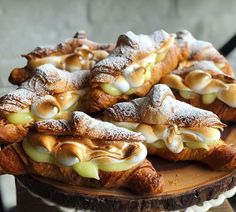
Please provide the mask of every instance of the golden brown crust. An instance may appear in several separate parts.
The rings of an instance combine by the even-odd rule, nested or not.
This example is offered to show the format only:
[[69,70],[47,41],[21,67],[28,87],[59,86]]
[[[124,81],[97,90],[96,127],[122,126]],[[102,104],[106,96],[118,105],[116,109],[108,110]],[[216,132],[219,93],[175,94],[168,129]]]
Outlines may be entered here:
[[[120,101],[131,99],[136,96],[145,96],[152,87],[155,84],[159,81],[162,75],[165,75],[171,71],[176,68],[179,62],[183,58],[179,50],[175,44],[172,45],[166,54],[165,58],[160,62],[153,67],[152,76],[150,80],[148,80],[133,93],[135,94],[128,96],[129,95],[113,96],[108,94],[99,88],[99,83],[108,83],[113,81],[117,76],[122,75],[122,70],[130,64],[135,62],[143,58],[152,52],[155,52],[160,46],[162,42],[169,42],[165,40],[173,39],[173,35],[169,35],[163,31],[155,31],[152,37],[148,36],[151,41],[153,42],[153,46],[142,49],[142,46],[145,46],[144,40],[140,37],[140,43],[135,40],[132,36],[126,35],[121,35],[118,39],[116,47],[112,53],[107,58],[96,64],[94,68],[91,71],[91,79],[90,81],[92,88],[90,92],[88,100],[90,105],[90,111],[95,112],[100,111],[107,108]],[[154,39],[155,35],[156,37],[160,36],[162,39]]]
[[186,99],[180,96],[178,91],[174,89],[172,89],[173,92],[176,98],[181,101],[185,102],[192,105],[192,106],[200,108],[214,112],[220,119],[221,120],[227,122],[235,122],[236,118],[236,109],[231,107],[227,105],[223,102],[217,99],[215,99],[215,101],[210,104],[207,105],[202,103],[202,99],[200,94],[195,94],[190,98],[192,99]]
[[111,106],[120,101],[122,98],[123,97],[124,101],[126,99],[127,101],[128,97],[128,96],[113,96],[105,93],[101,88],[97,87],[98,88],[94,88],[89,91],[88,98],[89,111],[92,113],[97,112],[101,110],[103,110],[110,106]]
[[4,119],[0,119],[0,142],[1,144],[8,143],[20,142],[26,135],[29,129],[21,125],[15,125],[10,123],[6,120]]
[[[56,47],[48,48],[38,47],[36,48],[31,52],[27,54],[22,56],[26,58],[28,62],[33,59],[46,57],[51,56],[58,56],[73,53],[77,48],[83,46],[81,45],[85,45],[89,47],[89,49],[94,50],[104,50],[108,52],[115,48],[113,44],[102,44],[91,41],[87,39],[86,33],[81,31],[82,32],[77,32],[73,38],[66,41],[57,45]],[[21,68],[17,68],[13,69],[9,77],[9,81],[13,84],[18,85],[25,81],[32,76],[34,69],[33,71],[30,67],[28,63],[25,67]]]
[[[18,175],[27,173],[25,165],[21,158],[14,148],[14,146],[12,145],[8,145],[10,146],[6,146],[3,150],[0,150],[0,175],[3,174],[9,174]],[[20,144],[14,144],[18,146]]]
[[32,105],[36,101],[42,97],[46,95],[51,95],[68,91],[77,90],[83,89],[88,87],[89,79],[89,71],[77,71],[72,73],[68,72],[58,69],[52,65],[48,64],[42,66],[36,70],[34,76],[23,83],[18,89],[7,94],[0,98],[0,115],[4,116],[8,114],[13,112],[17,112]]
[[[138,194],[151,193],[161,193],[163,186],[163,179],[161,175],[155,170],[150,162],[146,160],[140,164],[130,169],[125,171],[113,172],[106,172],[100,171],[99,174],[100,180],[91,179],[82,177],[77,174],[73,169],[64,167],[58,167],[51,164],[34,162],[26,156],[24,152],[20,153],[25,155],[21,155],[20,157],[11,145],[0,151],[0,170],[2,169],[5,173],[17,175],[26,173],[30,174],[34,174],[49,178],[67,183],[73,185],[94,187],[115,188],[127,188],[131,191]],[[20,159],[23,157],[27,159],[27,164]],[[19,143],[14,145],[18,145],[18,148],[21,148]]]
[[236,149],[229,146],[225,144],[223,144],[213,148],[208,151],[204,149],[190,149],[185,147],[180,153],[174,153],[169,150],[166,148],[154,148],[148,145],[148,149],[150,155],[151,154],[157,155],[165,159],[173,161],[199,161],[214,169],[219,170],[232,170],[236,168]]

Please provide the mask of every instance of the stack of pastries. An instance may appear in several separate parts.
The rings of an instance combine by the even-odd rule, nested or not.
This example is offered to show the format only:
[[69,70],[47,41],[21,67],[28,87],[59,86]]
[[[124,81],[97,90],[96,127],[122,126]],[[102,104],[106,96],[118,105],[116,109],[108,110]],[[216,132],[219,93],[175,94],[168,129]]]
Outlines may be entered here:
[[199,161],[210,168],[220,170],[232,170],[236,168],[236,149],[226,144],[221,138],[221,132],[225,126],[224,122],[236,120],[236,82],[233,77],[233,71],[227,60],[208,42],[197,40],[187,30],[169,34],[163,30],[155,31],[152,35],[137,35],[132,32],[128,32],[119,36],[116,44],[101,44],[88,40],[84,32],[79,32],[71,39],[59,44],[53,48],[37,48],[28,54],[23,56],[28,60],[26,66],[22,68],[16,68],[10,73],[9,81],[19,87],[0,98],[0,174],[6,173],[15,175],[32,174],[73,185],[111,189],[125,188],[134,193],[141,194],[148,194],[160,193],[163,189],[165,179],[161,175],[146,158],[148,153],[172,161]]

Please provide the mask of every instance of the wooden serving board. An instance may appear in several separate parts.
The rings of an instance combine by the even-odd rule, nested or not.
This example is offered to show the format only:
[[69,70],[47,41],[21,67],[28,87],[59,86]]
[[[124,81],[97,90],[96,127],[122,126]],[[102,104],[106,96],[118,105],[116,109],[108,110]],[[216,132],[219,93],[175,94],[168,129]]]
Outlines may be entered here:
[[[222,171],[215,171],[197,162],[171,162],[155,157],[149,157],[148,159],[152,162],[154,166],[163,176],[165,181],[164,190],[162,193],[153,195],[145,195],[141,196],[135,195],[125,190],[111,190],[87,188],[74,186],[69,186],[62,183],[53,181],[35,176],[21,176],[17,177],[19,181],[31,191],[36,194],[51,201],[63,206],[84,209],[88,209],[98,211],[148,211],[171,210],[183,209],[193,205],[201,203],[208,200],[216,198],[222,193],[236,186],[236,170],[230,172]],[[236,149],[236,126],[232,125],[225,129],[222,137],[227,143],[233,145]]]

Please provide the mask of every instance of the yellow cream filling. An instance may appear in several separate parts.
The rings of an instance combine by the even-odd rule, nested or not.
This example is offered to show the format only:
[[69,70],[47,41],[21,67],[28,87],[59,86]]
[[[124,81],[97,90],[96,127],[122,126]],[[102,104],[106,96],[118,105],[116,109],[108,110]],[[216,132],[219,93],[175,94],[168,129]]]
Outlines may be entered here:
[[[72,112],[78,110],[85,110],[84,105],[83,103],[78,101],[78,98],[70,99],[64,99],[67,101],[72,101],[71,103],[67,102],[63,102],[61,99],[57,102],[57,99],[52,96],[48,96],[52,98],[41,103],[37,103],[37,106],[33,106],[32,104],[30,108],[27,108],[17,112],[8,114],[6,118],[10,123],[15,124],[22,124],[24,125],[34,121],[39,121],[52,118],[55,119],[70,119]],[[60,102],[61,100],[61,103],[65,109],[61,108],[61,106],[58,102]],[[67,106],[66,108],[65,104],[69,105],[69,107]],[[55,102],[49,102],[53,100]],[[65,94],[67,93],[66,91]],[[47,118],[45,117],[48,116]]]
[[43,150],[37,149],[30,144],[29,143],[26,138],[25,140],[24,138],[24,141],[22,143],[23,148],[25,152],[33,161],[47,163],[52,163],[53,161],[53,159],[50,152],[45,149],[46,150],[42,149]]
[[[149,60],[153,62],[147,62],[149,59],[145,58],[141,61],[140,60],[140,65],[136,64],[137,65],[133,64],[132,66],[134,70],[131,70],[127,71],[128,75],[123,77],[124,83],[130,83],[124,87],[130,86],[128,87],[130,88],[126,91],[122,91],[124,90],[120,88],[120,89],[116,86],[117,82],[111,83],[104,83],[100,84],[100,86],[104,92],[110,95],[115,96],[119,96],[123,94],[130,95],[134,93],[137,89],[137,88],[142,86],[143,85],[145,81],[147,81],[151,79],[153,69],[156,63],[161,62],[165,57],[167,53],[167,51],[157,54],[151,54]],[[142,73],[136,73],[135,75],[136,70],[140,69],[142,67],[145,69],[146,70]],[[153,56],[155,56],[154,61],[151,60],[153,60]],[[142,62],[145,66],[143,67]],[[116,80],[120,80],[120,78],[118,79]]]
[[173,74],[168,75],[162,79],[162,82],[166,84],[170,87],[178,90],[180,96],[186,99],[190,99],[196,94],[197,94],[201,95],[201,99],[203,104],[207,105],[212,103],[217,99],[218,99],[231,107],[235,108],[236,106],[236,93],[235,95],[236,88],[236,84],[232,83],[233,84],[227,83],[218,79],[214,79],[210,74],[201,70],[195,70],[186,75],[184,79],[177,75]]
[[[162,125],[150,125],[141,123],[132,130],[137,132],[141,132],[146,139],[145,145],[157,148],[167,148],[171,151],[175,153],[179,153],[185,147],[194,149],[199,148],[203,148],[209,150],[210,147],[217,145],[221,143],[220,138],[220,133],[219,129],[207,127],[198,129],[196,128],[179,128],[175,125],[169,127]],[[122,122],[118,125],[126,126],[128,123]],[[131,123],[135,126],[135,123]]]
[[30,112],[18,112],[14,113],[11,113],[6,116],[6,118],[10,123],[18,125],[18,124],[22,124],[24,125],[29,123],[35,120],[35,119],[34,115]]
[[87,178],[93,178],[99,180],[99,170],[97,164],[96,164],[92,162],[88,161],[89,162],[79,162],[73,165],[73,169],[81,176]]
[[222,143],[219,139],[218,141],[204,142],[185,142],[184,145],[189,148],[192,149],[204,149],[208,151],[212,147],[222,144]]
[[[107,172],[123,171],[129,169],[143,161],[145,158],[145,153],[144,156],[140,156],[141,160],[140,159],[133,161],[128,161],[128,160],[124,158],[119,161],[117,158],[115,162],[105,162],[108,159],[103,159],[97,160],[101,162],[96,161],[96,157],[93,159],[86,159],[87,156],[85,154],[85,161],[80,161],[75,163],[70,166],[75,171],[82,177],[98,179],[99,181],[99,170],[101,170]],[[25,152],[33,161],[53,164],[61,166],[63,166],[58,160],[55,155],[52,154],[52,152],[48,151],[45,147],[36,145],[37,146],[32,146],[28,140],[29,139],[24,139],[22,145]],[[96,150],[95,148],[94,153],[96,156]],[[114,154],[111,149],[111,155]],[[109,158],[109,155],[106,157]],[[105,160],[104,162],[100,161]],[[142,153],[140,152],[140,154],[144,154]],[[45,137],[44,135],[42,138]]]
[[110,95],[115,96],[120,96],[122,94],[120,90],[118,89],[113,85],[109,83],[104,83],[99,86],[103,89],[104,92]]

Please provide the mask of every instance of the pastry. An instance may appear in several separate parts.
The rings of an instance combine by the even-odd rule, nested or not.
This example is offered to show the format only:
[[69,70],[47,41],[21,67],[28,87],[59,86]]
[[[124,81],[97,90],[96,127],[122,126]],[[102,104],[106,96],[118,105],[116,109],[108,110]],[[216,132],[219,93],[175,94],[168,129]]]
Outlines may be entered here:
[[226,144],[220,139],[221,135],[220,131],[225,126],[214,113],[196,108],[183,102],[176,100],[169,87],[162,84],[160,84],[155,86],[146,97],[135,99],[129,102],[118,103],[104,112],[104,119],[110,121],[119,126],[125,127],[134,131],[143,133],[146,139],[145,143],[148,149],[148,153],[160,156],[168,160],[179,161],[192,160],[199,161],[214,169],[221,170],[228,170],[235,169],[236,165],[236,150]]
[[179,53],[174,44],[174,34],[169,34],[162,30],[154,32],[152,35],[137,35],[132,32],[128,32],[119,36],[116,47],[108,57],[97,63],[91,71],[91,78],[90,83],[92,88],[89,97],[90,111],[93,112],[99,111],[108,107],[122,100],[128,100],[130,96],[134,95],[141,96],[145,96],[152,86],[159,81],[161,76],[167,74],[177,66]]
[[212,111],[217,114],[222,121],[236,121],[236,81],[231,77],[227,75],[220,69],[211,61],[188,61],[180,64],[179,67],[168,75],[162,78],[161,83],[167,84],[172,89],[175,96],[179,100],[187,102],[196,107]]
[[223,72],[227,75],[231,77],[234,77],[234,73],[232,68],[231,66],[225,57],[218,52],[211,43],[204,41],[195,39],[189,31],[185,30],[176,33],[176,37],[175,42],[176,40],[177,45],[181,50],[182,54],[184,54],[184,61],[199,61],[206,60],[211,61]]
[[72,73],[61,70],[50,64],[46,64],[37,68],[34,75],[26,81],[16,90],[7,94],[0,98],[0,143],[8,143],[21,141],[27,133],[28,129],[35,121],[49,119],[70,119],[71,113],[72,111],[79,110],[86,111],[86,106],[85,102],[87,97],[86,95],[89,88],[89,71],[83,71],[79,70]]
[[[162,191],[163,183],[162,177],[157,172],[146,158],[147,150],[141,141],[145,140],[141,133],[133,132],[123,128],[118,127],[110,123],[100,121],[90,117],[82,112],[74,112],[71,120],[47,120],[36,122],[34,126],[35,131],[32,130],[22,142],[6,145],[0,153],[0,172],[17,175],[22,174],[34,174],[60,181],[69,184],[80,186],[111,188],[127,188],[132,192],[140,194],[149,193],[157,193]],[[67,129],[66,131],[59,129]]]
[[129,100],[136,96],[145,96],[154,85],[159,82],[160,78],[165,76],[176,68],[180,62],[188,60],[201,60],[205,59],[213,61],[216,65],[220,67],[223,72],[233,77],[233,72],[231,67],[225,58],[208,42],[196,40],[188,31],[181,31],[174,34],[169,34],[162,30],[154,32],[152,36],[142,35],[136,35],[131,32],[121,35],[118,39],[116,47],[108,57],[97,63],[91,71],[91,78],[90,83],[92,88],[89,95],[90,112],[96,112],[105,109],[120,101]]
[[27,61],[27,65],[22,68],[17,68],[13,69],[8,80],[13,84],[19,85],[25,81],[32,76],[37,67],[44,64],[51,64],[60,69],[66,70],[72,72],[78,70],[89,70],[93,67],[95,63],[107,57],[110,51],[114,48],[114,44],[104,44],[96,43],[87,39],[86,33],[82,31],[76,33],[72,39],[69,39],[64,42],[59,44],[55,47],[37,47],[31,52],[23,56]]

